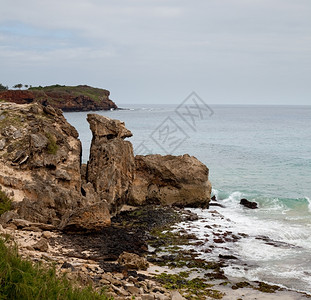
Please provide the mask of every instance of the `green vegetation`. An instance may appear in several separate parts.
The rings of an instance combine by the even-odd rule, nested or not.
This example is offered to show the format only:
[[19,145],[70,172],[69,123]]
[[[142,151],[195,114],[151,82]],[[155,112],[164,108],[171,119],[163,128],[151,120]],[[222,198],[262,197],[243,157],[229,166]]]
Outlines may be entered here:
[[263,282],[259,282],[259,284],[258,288],[253,288],[256,289],[262,292],[269,293],[273,293],[278,290],[281,290],[281,288],[275,285],[273,285],[267,284]]
[[15,88],[21,89],[23,86],[23,84],[19,83],[20,84],[16,84],[12,87]]
[[189,275],[189,272],[181,272],[178,274],[167,274],[163,273],[159,275],[156,275],[156,279],[167,289],[175,289],[182,290],[185,292],[184,296],[188,299],[205,299],[205,296],[208,296],[214,299],[222,299],[224,294],[216,290],[210,289],[213,285],[206,283],[204,279],[198,278],[188,279]]
[[86,85],[70,86],[60,85],[56,84],[56,85],[47,86],[43,87],[42,86],[36,87],[30,87],[29,90],[34,91],[40,91],[46,93],[53,93],[57,94],[59,99],[61,99],[60,95],[66,96],[70,95],[73,96],[77,96],[75,97],[82,95],[87,96],[93,100],[96,101],[100,101],[102,100],[104,96],[108,96],[108,91],[103,89],[91,87]]
[[0,91],[3,91],[8,90],[8,86],[4,86],[4,85],[0,83]]
[[6,193],[0,190],[0,215],[7,211],[9,211],[11,209],[11,205],[12,201],[11,200],[6,194]]
[[55,136],[51,135],[53,134],[47,133],[46,132],[46,136],[48,139],[47,151],[50,155],[51,154],[55,155],[56,154],[58,149],[58,145],[57,145]]
[[57,299],[88,300],[101,300],[110,299],[105,295],[104,290],[98,292],[94,291],[91,286],[79,288],[73,286],[65,277],[59,278],[56,275],[54,268],[46,268],[39,264],[34,264],[29,261],[21,259],[18,254],[16,246],[7,246],[4,239],[0,238],[0,299],[21,299],[25,300],[40,299]]
[[6,127],[9,125],[11,125],[15,127],[22,127],[23,123],[23,120],[21,116],[17,114],[10,114],[9,111],[5,110],[2,110],[2,112],[0,115],[1,116],[0,121],[0,128]]

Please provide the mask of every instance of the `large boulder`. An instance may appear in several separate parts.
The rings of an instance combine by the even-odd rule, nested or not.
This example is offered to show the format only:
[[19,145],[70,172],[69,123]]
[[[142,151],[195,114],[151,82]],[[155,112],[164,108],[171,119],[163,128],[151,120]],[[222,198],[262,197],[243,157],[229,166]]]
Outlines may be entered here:
[[123,122],[95,114],[88,114],[87,118],[93,135],[91,146],[89,159],[86,172],[86,181],[92,183],[95,191],[102,201],[107,201],[109,206],[109,210],[112,215],[119,212],[123,204],[127,201],[129,189],[132,183],[134,168],[134,157],[132,144],[124,139],[133,135],[125,126]]
[[143,205],[148,203],[152,203],[164,205],[168,205],[196,207],[208,207],[211,195],[211,185],[208,178],[209,172],[208,168],[196,158],[185,154],[187,155],[177,156],[168,155],[164,156],[158,155],[151,155],[143,156],[139,155],[135,157],[135,166],[134,179],[130,190],[129,199],[129,203],[135,205]]
[[78,232],[99,231],[105,227],[110,226],[111,222],[107,204],[104,202],[99,202],[92,205],[85,206],[81,208],[77,208],[76,210],[72,211],[68,214],[68,219],[63,217],[63,221],[60,227],[63,231],[76,233]]
[[[64,216],[68,216],[68,212],[75,211],[80,208],[89,206],[99,201],[95,192],[87,186],[83,189],[80,171],[81,163],[81,145],[76,129],[67,122],[61,111],[50,106],[44,107],[39,104],[26,104],[22,105],[1,102],[0,108],[0,186],[3,191],[12,196],[14,201],[13,206],[19,218],[34,222],[44,223],[59,226]],[[70,222],[72,228],[74,222]]]

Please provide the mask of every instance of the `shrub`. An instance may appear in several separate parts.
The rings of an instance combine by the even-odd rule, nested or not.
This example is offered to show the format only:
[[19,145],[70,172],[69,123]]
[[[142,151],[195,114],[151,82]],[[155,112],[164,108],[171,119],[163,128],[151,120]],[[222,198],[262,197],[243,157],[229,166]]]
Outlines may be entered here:
[[65,277],[60,278],[56,277],[55,268],[45,268],[41,265],[37,263],[35,264],[30,261],[21,259],[18,254],[16,246],[7,246],[6,241],[2,238],[0,238],[0,299],[21,299],[25,300],[40,299],[44,299],[85,300],[103,300],[110,299],[102,292],[96,292],[90,287],[78,288],[74,288],[71,284]]
[[48,139],[47,152],[50,154],[54,154],[54,156],[57,152],[58,148],[57,142],[56,144],[56,139],[52,134],[48,133],[47,132],[46,136]]
[[3,91],[8,90],[8,86],[4,86],[4,85],[0,83],[0,91]]
[[0,215],[7,211],[9,211],[11,208],[11,200],[4,192],[0,190]]

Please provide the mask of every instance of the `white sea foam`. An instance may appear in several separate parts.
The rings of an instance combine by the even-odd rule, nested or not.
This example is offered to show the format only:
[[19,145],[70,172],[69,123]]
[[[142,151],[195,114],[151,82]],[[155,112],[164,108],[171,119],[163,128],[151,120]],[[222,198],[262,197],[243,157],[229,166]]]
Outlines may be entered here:
[[305,196],[305,198],[308,202],[308,209],[310,213],[311,211],[311,202],[310,198]]

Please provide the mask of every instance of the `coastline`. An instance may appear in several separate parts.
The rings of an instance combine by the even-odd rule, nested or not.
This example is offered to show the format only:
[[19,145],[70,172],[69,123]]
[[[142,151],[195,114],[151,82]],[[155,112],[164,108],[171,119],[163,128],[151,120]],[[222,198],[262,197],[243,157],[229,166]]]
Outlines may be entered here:
[[[200,195],[202,202],[194,207],[208,207],[211,188],[208,178],[208,168],[195,158],[188,155],[178,156],[166,156],[156,155],[134,157],[131,144],[122,140],[132,135],[122,122],[94,114],[88,115],[93,135],[93,158],[99,158],[90,168],[86,179],[86,166],[81,165],[81,146],[77,131],[67,123],[60,111],[48,106],[28,105],[21,109],[16,105],[4,103],[2,118],[2,149],[4,153],[2,159],[4,173],[1,177],[5,192],[14,198],[13,210],[1,215],[1,223],[5,228],[0,227],[3,235],[10,234],[19,245],[22,255],[36,261],[56,264],[59,274],[65,273],[72,279],[83,285],[92,283],[97,289],[106,285],[113,297],[146,297],[150,294],[157,299],[172,299],[172,291],[190,299],[221,298],[247,293],[246,299],[252,299],[253,294],[262,293],[284,298],[286,293],[291,293],[291,299],[309,297],[308,295],[258,281],[245,280],[242,276],[229,276],[227,268],[235,268],[237,260],[246,269],[252,267],[242,260],[237,253],[230,253],[230,248],[241,240],[247,242],[248,234],[242,231],[231,232],[226,223],[230,221],[222,213],[221,202],[209,204],[212,208],[208,210],[193,209],[189,210],[172,209],[172,200],[179,199],[175,205],[182,207],[197,203],[185,203],[181,200],[198,200],[193,190],[197,191],[199,187],[205,186]],[[99,184],[107,184],[115,174],[126,174],[122,180],[126,185],[124,190],[114,181],[114,189],[98,202],[104,188],[93,190]],[[268,232],[267,236],[259,235],[251,236],[256,241],[280,249],[293,246],[289,243],[271,239]],[[121,203],[115,195],[120,193],[129,200],[129,192],[141,207],[119,212],[124,203],[134,203],[125,201]],[[74,202],[64,207],[60,201],[56,207],[47,206],[42,200],[49,196],[51,202],[64,196]],[[159,186],[157,201],[163,206],[147,206],[152,195],[148,194],[150,185]],[[29,199],[19,197],[26,206],[16,201],[22,192],[29,193],[29,187],[40,192],[37,198]],[[110,157],[106,161],[102,161],[103,153],[97,150],[107,146]],[[128,259],[134,258],[134,264],[123,264],[121,257],[124,253]],[[50,130],[48,135],[37,133],[44,128]],[[117,157],[126,164],[110,163]],[[190,164],[199,167],[188,174]],[[185,192],[177,197],[167,192]],[[199,183],[191,180],[199,178],[200,170],[202,177]],[[50,182],[41,182],[41,178],[49,178]],[[152,268],[144,271],[148,261]],[[243,211],[239,219],[251,211]],[[109,170],[108,178],[105,174],[101,170]],[[181,188],[184,181],[189,182],[189,186],[185,185]],[[167,159],[175,162],[169,166]],[[254,256],[253,262],[257,263],[258,257]],[[42,165],[38,165],[38,158],[42,160]],[[37,150],[37,159],[32,157]],[[124,146],[125,151],[120,150],[120,145]],[[43,193],[45,187],[50,193]],[[250,218],[244,225],[250,225]],[[18,144],[10,145],[17,139]],[[11,109],[12,113],[7,113],[6,109]],[[110,199],[110,207],[105,199]],[[216,203],[220,208],[213,209]],[[186,160],[188,165],[181,166]],[[11,121],[14,126],[7,126]],[[135,181],[131,181],[135,173]],[[83,234],[67,234],[77,232]],[[24,151],[20,152],[22,144]],[[235,205],[239,203],[236,198]]]
[[[118,217],[114,218],[110,229],[96,234],[89,233],[77,235],[64,234],[55,229],[46,227],[41,224],[16,224],[12,223],[5,229],[0,229],[3,234],[10,234],[19,246],[20,255],[35,262],[40,261],[48,265],[55,264],[58,274],[66,274],[69,279],[78,281],[80,285],[87,285],[91,283],[95,288],[101,288],[106,284],[108,294],[117,299],[149,299],[147,295],[156,299],[195,299],[293,299],[305,299],[311,296],[301,292],[285,289],[259,282],[254,282],[225,275],[223,268],[230,263],[230,259],[221,259],[212,261],[204,261],[197,255],[196,250],[201,242],[196,237],[180,227],[180,223],[191,227],[197,219],[197,215],[191,211],[177,208],[166,208],[154,206],[142,207],[132,207],[126,206]],[[119,254],[128,251],[135,253],[141,257],[146,257],[150,266],[145,270],[130,269],[120,264],[118,258]],[[40,243],[47,246],[38,247]],[[211,213],[215,214],[214,208]]]

